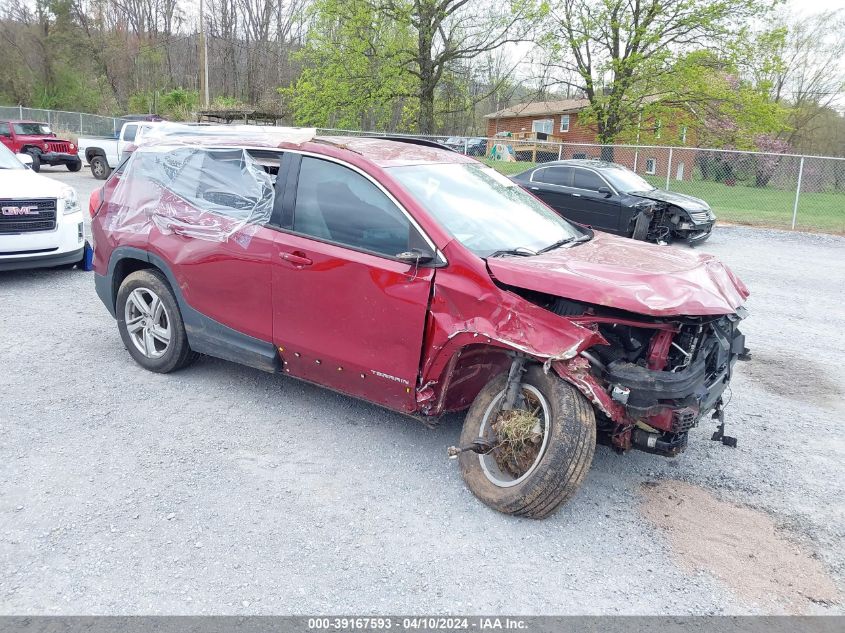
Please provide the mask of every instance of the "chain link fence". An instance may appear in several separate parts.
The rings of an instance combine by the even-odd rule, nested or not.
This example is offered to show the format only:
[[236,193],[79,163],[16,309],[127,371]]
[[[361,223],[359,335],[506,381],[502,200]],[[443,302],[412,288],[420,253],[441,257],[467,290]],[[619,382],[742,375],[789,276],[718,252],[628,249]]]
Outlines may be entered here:
[[73,135],[104,136],[114,137],[119,131],[123,122],[120,118],[116,118],[76,112],[31,108],[20,106],[0,106],[0,119],[13,120],[22,119],[47,123],[58,134],[64,133]]
[[[428,136],[408,134],[403,136],[436,140],[462,153],[478,158],[506,175],[514,175],[541,163],[567,159],[599,159],[613,161],[635,171],[656,187],[705,199],[722,222],[845,234],[845,158],[747,152],[684,147],[555,143],[531,138],[460,136]],[[115,137],[123,123],[122,119],[82,113],[0,105],[0,119],[27,119],[48,123],[57,133]],[[320,135],[385,135],[377,132],[329,129],[317,129]]]
[[[763,153],[683,147],[558,143],[509,137],[460,137],[433,136],[427,138],[441,142],[464,154],[477,157],[506,175],[518,174],[538,164],[567,159],[596,159],[612,161],[633,170],[655,187],[701,198],[709,204],[721,222],[845,234],[845,158]],[[371,135],[376,133],[344,130],[320,129],[321,134]]]

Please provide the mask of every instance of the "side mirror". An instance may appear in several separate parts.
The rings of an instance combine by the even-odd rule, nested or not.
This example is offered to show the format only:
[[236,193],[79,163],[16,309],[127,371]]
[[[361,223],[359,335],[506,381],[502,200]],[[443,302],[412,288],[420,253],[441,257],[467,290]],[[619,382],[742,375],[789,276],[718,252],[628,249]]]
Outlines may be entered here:
[[409,251],[403,252],[396,255],[396,258],[405,263],[417,266],[431,262],[434,258],[434,255],[430,253],[424,252],[418,249],[412,249]]
[[612,196],[612,191],[607,187],[602,187],[598,188],[597,192],[600,194],[603,194],[605,198],[608,198]]
[[30,168],[33,163],[33,157],[29,154],[23,153],[19,153],[15,156],[21,163]]

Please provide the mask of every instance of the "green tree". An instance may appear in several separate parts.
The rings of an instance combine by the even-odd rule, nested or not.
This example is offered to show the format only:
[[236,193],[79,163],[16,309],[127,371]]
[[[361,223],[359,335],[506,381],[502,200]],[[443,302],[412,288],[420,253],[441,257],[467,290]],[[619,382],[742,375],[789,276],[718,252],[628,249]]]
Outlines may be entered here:
[[408,26],[378,11],[366,0],[317,0],[311,10],[312,25],[308,32],[305,45],[295,56],[305,67],[292,87],[279,90],[291,109],[298,124],[322,127],[359,127],[365,129],[397,129],[403,127],[416,110],[413,76],[404,71],[399,60],[412,37]]
[[[743,78],[736,60],[740,50],[730,51],[726,49],[717,54],[704,49],[681,56],[663,76],[659,87],[654,87],[640,106],[641,116],[640,121],[655,121],[670,122],[675,130],[686,128],[700,146],[753,150],[758,149],[757,140],[760,135],[778,134],[788,129],[789,109],[770,99],[768,81],[756,82],[749,78]],[[680,138],[676,135],[659,139],[661,144],[680,144]],[[647,133],[639,135],[641,142],[654,142]],[[619,135],[623,138],[633,136],[628,129]]]
[[[653,104],[672,93],[671,86],[681,87],[685,100],[675,99],[676,104],[705,102],[715,92],[720,103],[727,104],[731,96],[720,78],[708,81],[708,73],[712,73],[712,56],[696,57],[688,54],[697,50],[728,50],[729,54],[738,48],[737,43],[748,40],[747,23],[767,14],[776,0],[552,0],[550,4],[550,31],[543,43],[549,54],[548,64],[553,68],[561,83],[582,91],[591,104],[587,113],[596,126],[600,142],[613,143],[623,132],[635,129],[649,107],[653,111],[660,107]],[[741,100],[735,104],[737,111],[741,106]]]
[[371,0],[376,9],[399,23],[408,25],[414,36],[398,58],[404,69],[417,80],[417,95],[419,102],[418,129],[422,134],[433,134],[435,129],[435,104],[438,89],[450,69],[461,63],[497,49],[507,43],[522,41],[533,34],[533,26],[537,18],[544,11],[531,0],[512,0],[502,3],[484,0]]
[[307,65],[293,89],[282,92],[290,101],[298,122],[324,123],[330,120],[363,127],[395,127],[400,123],[414,126],[421,133],[432,134],[437,126],[438,104],[443,106],[441,113],[465,110],[486,95],[473,94],[469,62],[504,45],[525,38],[538,11],[533,0],[512,0],[502,5],[486,0],[364,0],[317,0],[314,6],[314,18],[300,59]]

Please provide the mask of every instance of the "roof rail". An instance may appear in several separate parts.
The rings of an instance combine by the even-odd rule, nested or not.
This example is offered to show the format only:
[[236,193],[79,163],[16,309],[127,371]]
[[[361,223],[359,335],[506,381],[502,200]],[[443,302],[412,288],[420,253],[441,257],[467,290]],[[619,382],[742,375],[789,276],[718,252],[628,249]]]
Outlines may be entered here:
[[371,136],[367,135],[366,138],[371,138],[402,142],[417,145],[436,148],[454,152],[458,151],[442,143],[428,139],[416,137],[395,135],[383,135]]

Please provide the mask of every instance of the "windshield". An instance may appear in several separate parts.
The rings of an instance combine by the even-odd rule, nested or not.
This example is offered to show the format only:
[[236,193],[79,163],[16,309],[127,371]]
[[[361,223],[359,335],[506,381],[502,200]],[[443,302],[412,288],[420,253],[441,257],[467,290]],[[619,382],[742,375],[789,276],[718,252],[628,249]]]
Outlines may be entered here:
[[389,168],[390,173],[457,239],[475,254],[485,258],[496,252],[528,249],[535,252],[559,241],[578,238],[584,234],[542,203],[495,170],[480,164],[431,164]]
[[619,192],[628,193],[642,191],[649,191],[656,188],[649,183],[635,172],[619,167],[614,168],[600,170],[602,174]]
[[25,167],[10,150],[0,142],[0,169],[22,169]]
[[42,123],[26,122],[24,123],[14,123],[13,126],[17,135],[48,135],[52,133],[49,125]]

